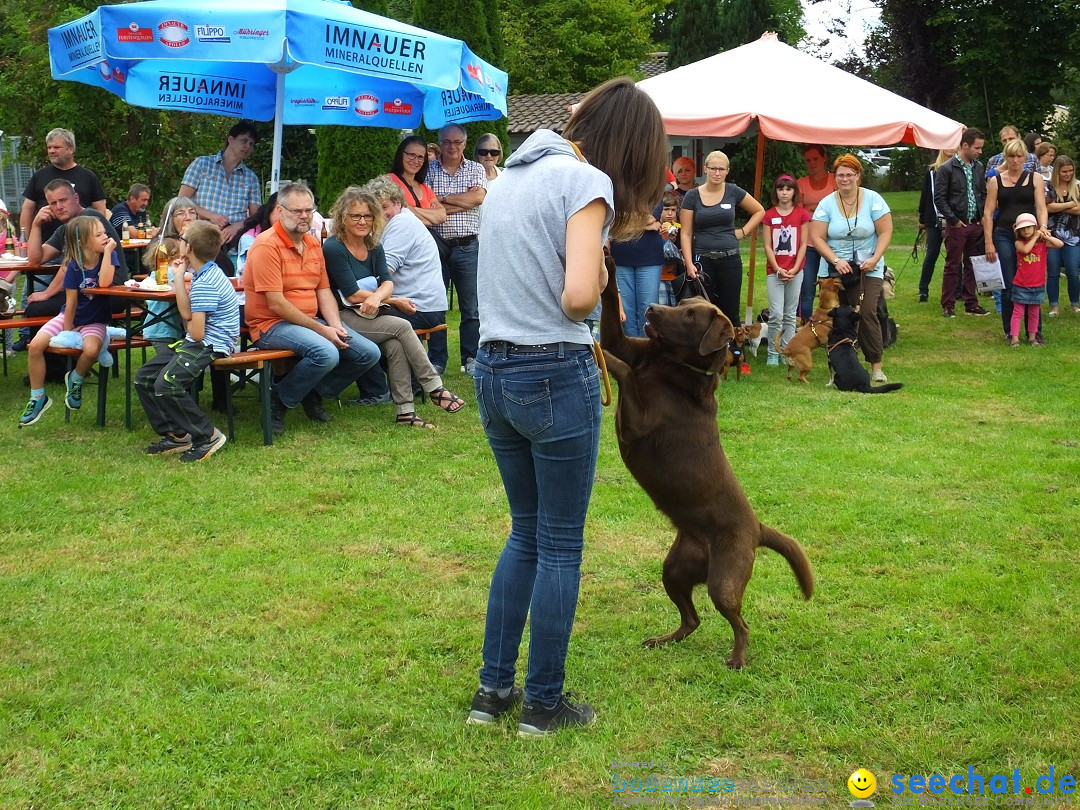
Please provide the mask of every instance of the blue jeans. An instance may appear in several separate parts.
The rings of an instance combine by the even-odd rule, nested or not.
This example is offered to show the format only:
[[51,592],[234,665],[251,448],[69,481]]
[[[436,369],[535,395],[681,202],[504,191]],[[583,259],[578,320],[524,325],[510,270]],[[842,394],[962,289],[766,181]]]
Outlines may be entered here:
[[820,255],[813,246],[808,246],[806,251],[799,308],[799,314],[805,322],[812,316],[814,309],[814,303],[817,287],[817,280],[821,259]]
[[485,346],[475,360],[475,390],[480,419],[499,468],[511,513],[511,530],[492,577],[487,610],[480,685],[497,689],[513,686],[519,649],[526,618],[532,617],[525,698],[551,706],[563,693],[566,655],[578,599],[585,519],[594,480],[601,427],[600,387],[597,369],[590,350],[523,354],[489,353]]
[[449,263],[450,275],[457,294],[458,307],[460,312],[460,345],[461,365],[465,365],[466,360],[476,357],[479,341],[479,322],[477,288],[478,239],[466,245],[452,247]]
[[661,265],[628,266],[616,265],[616,279],[626,317],[624,324],[624,333],[631,337],[644,337],[645,311],[649,305],[658,303],[661,269]]
[[1067,289],[1071,306],[1080,306],[1080,245],[1071,245],[1065,244],[1061,249],[1049,248],[1047,255],[1047,290],[1050,306],[1058,306],[1060,293],[1060,273],[1063,266],[1067,277]]
[[332,342],[307,327],[283,321],[263,333],[255,345],[262,349],[288,349],[299,355],[301,359],[292,370],[274,385],[274,391],[286,408],[294,408],[313,390],[324,397],[333,398],[339,394],[379,360],[380,350],[374,343],[345,326],[350,338],[347,347],[339,350]]

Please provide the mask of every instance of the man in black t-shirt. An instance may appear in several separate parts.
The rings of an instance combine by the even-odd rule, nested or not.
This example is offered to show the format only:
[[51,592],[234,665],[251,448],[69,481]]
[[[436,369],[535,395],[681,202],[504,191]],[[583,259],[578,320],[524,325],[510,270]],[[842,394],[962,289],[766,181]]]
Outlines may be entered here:
[[[37,213],[46,206],[45,187],[54,180],[66,180],[73,188],[85,205],[103,214],[107,214],[105,192],[96,175],[88,169],[77,164],[74,159],[75,147],[75,137],[72,131],[58,127],[47,134],[46,143],[50,165],[41,168],[33,174],[23,193],[24,200],[20,215],[20,227],[28,232]],[[59,225],[47,222],[43,234],[43,240],[49,238]]]

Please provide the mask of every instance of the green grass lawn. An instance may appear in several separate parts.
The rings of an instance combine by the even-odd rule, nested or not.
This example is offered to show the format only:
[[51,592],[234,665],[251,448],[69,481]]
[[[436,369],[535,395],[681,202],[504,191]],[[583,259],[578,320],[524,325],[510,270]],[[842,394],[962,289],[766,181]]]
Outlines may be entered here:
[[[886,354],[885,371],[905,389],[883,397],[826,390],[825,357],[817,352],[810,385],[798,385],[757,357],[750,377],[721,385],[719,427],[726,452],[761,519],[800,540],[814,565],[818,590],[805,603],[783,558],[762,549],[744,603],[751,630],[747,669],[729,672],[730,628],[698,591],[702,627],[682,644],[648,651],[639,642],[674,627],[679,619],[660,582],[661,562],[673,532],[625,470],[615,444],[612,410],[607,408],[566,685],[597,706],[597,725],[544,740],[519,740],[510,720],[488,729],[463,725],[477,676],[488,582],[509,525],[505,500],[467,380],[454,368],[446,383],[471,401],[457,416],[421,405],[437,432],[393,426],[393,407],[336,409],[328,427],[290,415],[288,432],[270,448],[261,447],[254,400],[241,400],[240,440],[200,466],[141,455],[152,437],[140,413],[130,434],[122,427],[122,384],[111,385],[108,427],[95,428],[91,401],[66,425],[61,402],[31,429],[15,429],[26,397],[23,354],[0,385],[0,439],[7,471],[0,506],[0,808],[592,808],[637,796],[688,798],[694,794],[613,792],[614,778],[759,779],[758,787],[739,783],[739,796],[771,796],[759,781],[786,778],[828,780],[817,795],[836,808],[851,802],[844,780],[859,766],[877,774],[877,803],[889,803],[892,774],[1021,773],[1022,789],[1043,774],[1080,776],[1080,685],[1076,649],[1080,594],[1080,433],[1076,379],[1080,319],[1069,312],[1046,324],[1048,347],[1010,350],[995,316],[942,319],[937,306],[915,304],[918,268],[900,248],[887,257],[900,276],[890,311],[900,324],[900,341]],[[891,195],[901,245],[913,242],[913,195]]]

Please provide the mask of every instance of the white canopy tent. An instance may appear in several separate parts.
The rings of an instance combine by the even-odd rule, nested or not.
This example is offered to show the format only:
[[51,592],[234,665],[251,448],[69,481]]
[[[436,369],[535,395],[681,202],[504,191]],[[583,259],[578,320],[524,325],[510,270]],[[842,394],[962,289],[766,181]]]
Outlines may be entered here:
[[[760,200],[765,137],[781,141],[846,145],[887,145],[906,143],[934,149],[957,148],[964,125],[780,42],[774,33],[766,33],[757,41],[641,81],[637,85],[653,99],[660,111],[668,134],[698,137],[733,137],[743,134],[757,121],[758,138],[754,193]],[[757,233],[752,234],[746,318],[751,320]]]

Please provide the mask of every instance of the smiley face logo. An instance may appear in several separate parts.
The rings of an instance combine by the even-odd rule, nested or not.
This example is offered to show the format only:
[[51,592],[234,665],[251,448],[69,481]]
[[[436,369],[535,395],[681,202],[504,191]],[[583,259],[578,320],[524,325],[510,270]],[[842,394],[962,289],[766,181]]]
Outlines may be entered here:
[[871,796],[876,790],[876,779],[873,773],[864,768],[859,768],[850,775],[847,783],[849,791],[856,799],[865,799]]

